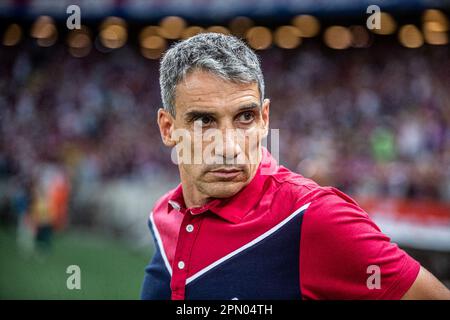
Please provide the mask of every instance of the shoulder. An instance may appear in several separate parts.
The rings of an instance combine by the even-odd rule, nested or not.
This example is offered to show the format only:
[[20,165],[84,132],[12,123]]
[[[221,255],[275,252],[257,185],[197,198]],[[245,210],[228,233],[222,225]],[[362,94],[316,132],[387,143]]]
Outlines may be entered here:
[[311,179],[305,177],[300,174],[291,171],[280,165],[280,169],[275,174],[271,175],[271,180],[275,190],[273,194],[274,203],[282,201],[284,204],[291,203],[291,209],[295,210],[303,206],[308,205],[309,207],[308,211],[328,211],[341,206],[349,206],[355,208],[359,208],[359,206],[355,200],[338,189],[330,186],[321,186]]
[[[304,213],[300,239],[301,251],[302,288],[306,298],[319,299],[329,298],[336,299],[399,299],[411,285],[417,275],[420,265],[402,250],[384,233],[380,229],[364,210],[350,197],[336,188],[330,187],[321,187],[314,190],[296,205],[300,205],[305,201],[310,204]],[[374,265],[381,271],[382,284],[380,289],[373,290],[367,286],[368,273]]]

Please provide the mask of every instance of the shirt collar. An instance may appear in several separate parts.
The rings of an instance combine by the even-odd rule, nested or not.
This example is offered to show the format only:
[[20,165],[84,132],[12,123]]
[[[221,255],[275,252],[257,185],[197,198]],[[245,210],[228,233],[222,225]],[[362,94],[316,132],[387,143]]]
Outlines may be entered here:
[[[261,161],[254,176],[249,184],[232,197],[224,199],[213,199],[201,207],[190,208],[191,213],[195,215],[203,213],[209,210],[215,214],[232,223],[239,223],[259,201],[262,195],[264,190],[263,186],[268,177],[277,171],[278,165],[275,159],[274,159],[266,148],[262,147],[262,156]],[[180,183],[172,192],[168,201],[168,212],[171,212],[172,208],[181,212],[184,213],[189,209],[185,207],[183,196],[182,186]]]

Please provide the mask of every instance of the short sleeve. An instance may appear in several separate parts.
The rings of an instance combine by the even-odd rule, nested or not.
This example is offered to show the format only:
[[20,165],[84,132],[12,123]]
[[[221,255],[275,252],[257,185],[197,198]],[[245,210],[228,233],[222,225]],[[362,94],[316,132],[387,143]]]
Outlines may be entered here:
[[412,285],[420,271],[420,264],[402,250],[387,237],[360,207],[348,197],[339,192],[324,194],[315,198],[304,214],[301,232],[300,253],[300,281],[303,299],[400,299]]

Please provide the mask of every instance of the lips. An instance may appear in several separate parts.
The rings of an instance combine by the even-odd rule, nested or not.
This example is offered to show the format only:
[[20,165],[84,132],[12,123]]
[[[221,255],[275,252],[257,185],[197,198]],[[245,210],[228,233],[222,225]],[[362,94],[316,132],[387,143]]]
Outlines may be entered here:
[[222,168],[220,168],[212,170],[209,171],[212,172],[235,172],[239,171],[239,172],[243,170],[241,169],[233,167],[224,168],[226,167]]
[[209,173],[217,177],[227,179],[231,179],[236,177],[244,170],[242,170],[238,168],[219,168],[217,169],[216,169],[209,171]]

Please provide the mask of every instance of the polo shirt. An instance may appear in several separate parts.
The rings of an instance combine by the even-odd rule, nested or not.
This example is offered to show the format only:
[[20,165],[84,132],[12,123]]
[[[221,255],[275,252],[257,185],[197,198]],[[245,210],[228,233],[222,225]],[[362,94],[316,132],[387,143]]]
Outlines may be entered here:
[[[160,198],[156,203],[149,217],[149,227],[155,243],[155,252],[145,272],[141,293],[141,299],[203,299],[223,300],[234,299],[400,299],[411,286],[418,274],[421,265],[393,243],[375,224],[364,210],[350,197],[333,187],[323,187],[312,181],[279,165],[267,150],[263,147],[262,160],[252,180],[236,194],[229,198],[212,200],[201,207],[186,208],[183,198],[183,189],[181,184]],[[374,277],[378,277],[378,281],[373,282]]]

